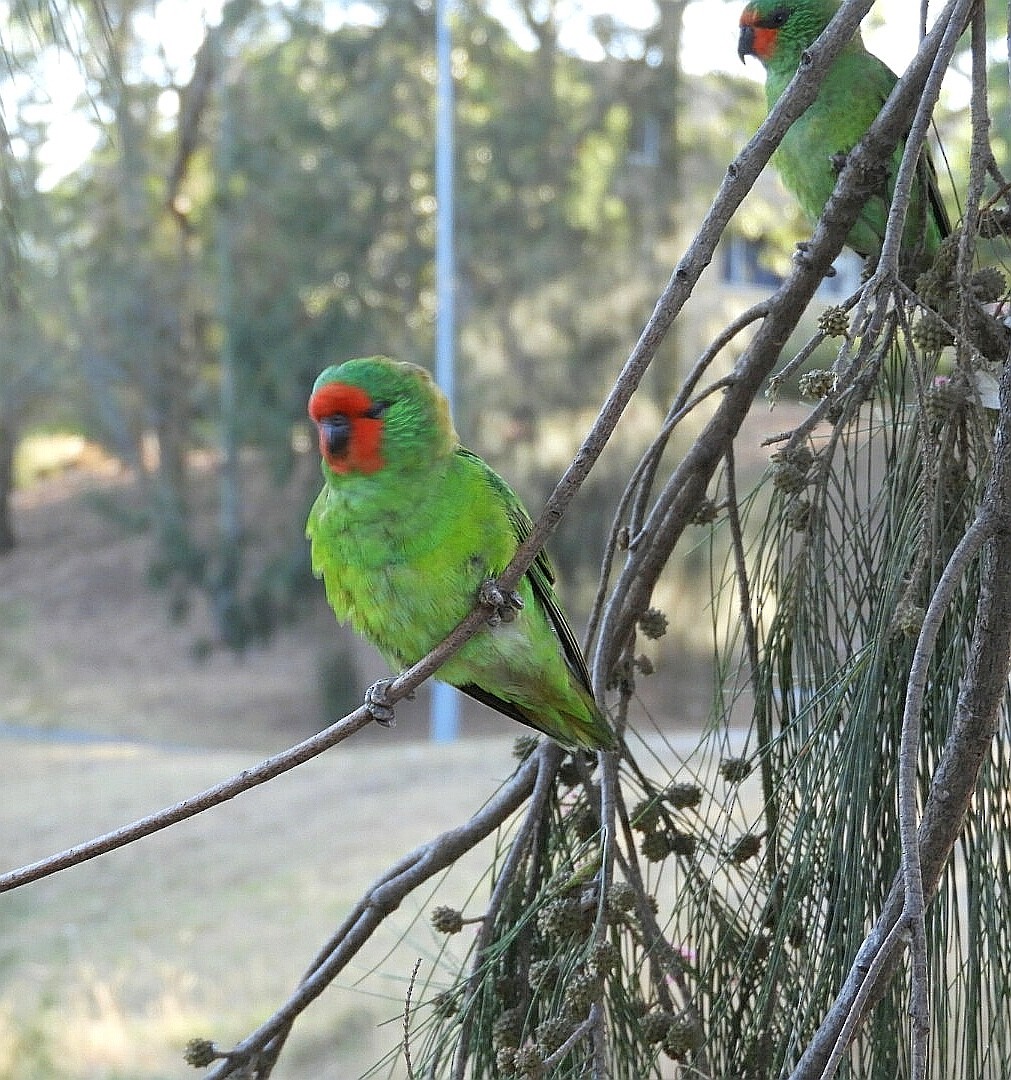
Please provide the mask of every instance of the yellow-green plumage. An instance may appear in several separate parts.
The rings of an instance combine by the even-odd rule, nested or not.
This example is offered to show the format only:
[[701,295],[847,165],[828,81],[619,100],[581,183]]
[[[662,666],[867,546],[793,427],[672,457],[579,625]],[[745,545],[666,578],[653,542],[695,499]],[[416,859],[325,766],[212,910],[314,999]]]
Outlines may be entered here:
[[[811,220],[816,222],[834,188],[843,159],[864,136],[897,82],[894,72],[864,47],[859,30],[832,63],[813,103],[788,130],[773,159],[783,181]],[[820,35],[838,9],[838,0],[753,0],[743,9],[738,51],[742,59],[754,54],[766,67],[766,100],[771,109],[796,73],[802,54]],[[923,147],[903,229],[899,261],[905,276],[912,280],[917,272],[929,267],[950,227],[938,188],[936,172],[928,150]],[[896,175],[904,148],[901,142],[889,162],[887,178],[878,192],[871,194],[847,237],[847,244],[861,256],[876,258],[881,252]]]
[[[474,606],[482,585],[505,569],[531,522],[512,490],[480,458],[460,446],[444,397],[423,369],[379,356],[327,368],[316,382],[309,407],[319,427],[330,401],[343,402],[361,394],[382,416],[351,418],[350,446],[375,438],[377,444],[356,463],[326,451],[328,433],[338,432],[331,443],[343,452],[343,423],[321,427],[324,485],[307,519],[314,571],[323,578],[328,599],[340,621],[348,621],[375,645],[393,667],[410,666],[438,644]],[[555,598],[551,565],[542,552],[516,588],[524,604],[513,620],[480,631],[439,670],[438,677],[511,717],[540,730],[567,747],[614,748],[614,735],[593,699],[583,657]]]

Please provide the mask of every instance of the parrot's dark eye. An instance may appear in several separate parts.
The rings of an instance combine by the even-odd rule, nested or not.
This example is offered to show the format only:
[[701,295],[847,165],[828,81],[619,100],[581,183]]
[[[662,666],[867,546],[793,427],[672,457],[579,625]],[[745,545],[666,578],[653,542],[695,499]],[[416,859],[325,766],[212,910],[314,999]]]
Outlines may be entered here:
[[784,7],[780,7],[771,12],[769,16],[762,20],[760,24],[764,29],[781,29],[789,19],[791,14],[791,9]]
[[328,458],[341,458],[346,454],[350,440],[351,430],[351,422],[344,414],[338,414],[322,418],[319,422],[322,445]]
[[380,419],[385,413],[390,406],[390,402],[382,401],[377,401],[370,406],[363,414],[365,418],[374,419]]

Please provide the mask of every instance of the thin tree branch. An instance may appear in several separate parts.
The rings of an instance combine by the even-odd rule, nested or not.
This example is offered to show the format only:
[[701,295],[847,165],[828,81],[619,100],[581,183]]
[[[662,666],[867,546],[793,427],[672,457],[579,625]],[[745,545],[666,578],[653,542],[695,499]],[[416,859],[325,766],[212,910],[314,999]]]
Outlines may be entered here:
[[917,792],[917,779],[920,751],[922,710],[930,667],[941,625],[955,592],[984,543],[994,532],[993,521],[979,516],[963,536],[949,560],[930,600],[915,648],[908,680],[900,741],[898,783],[899,821],[902,850],[902,875],[905,898],[902,922],[911,932],[912,967],[911,978],[912,1059],[914,1080],[922,1080],[926,1067],[926,1040],[928,1032],[928,992],[925,923],[925,902],[919,850]]
[[162,810],[98,837],[33,863],[0,875],[0,893],[12,890],[120,848],[223,803],[308,761],[348,738],[372,721],[371,713],[363,706],[314,736],[218,784]]
[[587,1017],[573,1031],[557,1050],[543,1061],[543,1067],[546,1073],[560,1065],[564,1059],[581,1039],[603,1023],[603,1010],[599,1003],[594,1002],[591,1006]]
[[[177,803],[98,837],[38,861],[0,875],[0,893],[12,890],[113,851],[219,805],[308,761],[341,742],[372,722],[373,715],[368,706],[363,705],[316,735],[216,785]],[[389,683],[386,689],[386,698],[393,704],[410,695],[472,636],[487,623],[487,610],[479,603],[445,639],[428,654]]]
[[485,960],[485,951],[492,938],[496,920],[506,898],[513,878],[526,854],[550,793],[563,753],[559,745],[547,740],[537,750],[538,769],[536,779],[523,821],[513,839],[486,908],[483,922],[474,944],[472,968],[461,1006],[463,1019],[455,1050],[453,1073],[454,1080],[463,1080],[468,1062],[473,1016],[468,1006],[476,994],[480,981],[480,973]]
[[[986,13],[985,4],[977,5],[972,22],[971,77],[972,83],[970,110],[972,119],[968,185],[966,193],[964,221],[959,243],[956,278],[960,282],[969,280],[980,221],[980,207],[985,187],[988,163],[993,158],[989,140],[990,119],[987,98]],[[970,290],[962,290],[959,299],[959,333],[957,337],[959,360],[964,363],[970,348],[970,307],[972,300]]]
[[[276,1012],[227,1054],[226,1060],[208,1074],[208,1080],[222,1080],[251,1061],[280,1033],[286,1033],[295,1017],[320,995],[360,949],[386,917],[398,908],[406,896],[437,873],[451,865],[488,836],[530,797],[541,769],[542,757],[535,755],[522,764],[506,785],[467,822],[444,832],[399,861],[395,871],[388,871],[373,884],[356,906],[355,917],[347,920],[340,936],[335,938],[325,958],[317,960],[291,996]],[[258,1076],[270,1075],[261,1071]]]
[[889,957],[899,948],[906,928],[897,920],[890,928],[879,945],[880,934],[868,935],[853,966],[865,974],[852,1006],[848,1012],[825,1067],[819,1076],[819,1080],[830,1080],[834,1076],[846,1053],[874,987],[883,973]]
[[[933,111],[939,96],[942,82],[966,23],[967,14],[945,22],[943,12],[937,23],[946,29],[924,85],[905,144],[905,148],[896,177],[881,251],[874,279],[898,278],[900,251],[905,220],[924,144],[930,129]],[[929,212],[929,205],[924,205],[925,217]],[[973,7],[971,1],[966,7],[966,13]],[[927,201],[927,194],[925,190],[922,197]]]
[[[636,510],[629,511],[629,506],[638,503],[642,491],[648,491],[669,439],[678,424],[703,401],[713,394],[732,385],[732,376],[724,376],[691,397],[680,391],[661,429],[636,465],[614,512],[610,534],[602,560],[598,586],[584,636],[584,653],[588,655],[597,634],[607,592],[607,586],[619,545],[619,537],[631,534],[637,519]],[[756,305],[748,314],[752,314],[765,305]],[[627,514],[630,524],[622,526]],[[761,314],[754,314],[753,318],[760,318]]]
[[746,327],[768,315],[768,301],[761,301],[740,314],[717,335],[701,355],[686,378],[669,410],[667,419],[630,480],[630,486],[634,485],[638,492],[634,507],[629,517],[629,528],[633,535],[640,529],[645,514],[646,502],[652,489],[656,471],[668,442],[676,426],[695,406],[716,389],[728,387],[732,381],[732,376],[726,376],[693,397],[692,392],[704,373],[723,349]]

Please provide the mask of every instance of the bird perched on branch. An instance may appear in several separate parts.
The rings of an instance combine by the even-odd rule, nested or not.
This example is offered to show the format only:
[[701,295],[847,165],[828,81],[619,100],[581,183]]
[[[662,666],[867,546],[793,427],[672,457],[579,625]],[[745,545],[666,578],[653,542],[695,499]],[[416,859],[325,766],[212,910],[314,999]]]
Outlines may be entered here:
[[[353,360],[323,370],[312,391],[307,411],[318,429],[324,484],[306,522],[314,572],[323,579],[328,600],[340,621],[349,621],[396,667],[410,666],[435,647],[480,600],[489,606],[491,627],[481,630],[439,669],[439,678],[505,715],[545,733],[567,748],[614,749],[615,735],[594,700],[585,661],[553,591],[554,573],[547,557],[540,552],[511,595],[504,598],[493,584],[532,527],[527,513],[506,483],[481,459],[459,444],[446,399],[423,368],[379,356]],[[369,692],[374,716],[383,720],[382,683]]]
[[[898,79],[891,70],[864,47],[859,30],[831,64],[815,100],[787,131],[773,159],[784,183],[813,222],[820,217],[850,150],[860,141],[880,111]],[[757,57],[766,69],[766,101],[770,110],[795,75],[803,52],[811,46],[838,10],[838,0],[751,0],[741,13],[738,53],[743,62],[749,55]],[[899,261],[904,275],[912,276],[929,267],[950,226],[938,188],[936,170],[926,147],[922,149],[905,221]],[[876,259],[880,254],[896,175],[905,145],[900,143],[888,164],[887,174],[880,191],[871,195],[847,237],[847,244],[861,256]]]

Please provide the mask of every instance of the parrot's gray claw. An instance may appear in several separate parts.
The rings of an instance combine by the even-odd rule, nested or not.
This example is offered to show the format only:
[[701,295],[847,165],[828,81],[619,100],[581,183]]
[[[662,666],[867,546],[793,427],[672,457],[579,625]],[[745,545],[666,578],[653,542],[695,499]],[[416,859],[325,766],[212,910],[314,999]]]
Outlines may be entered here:
[[842,151],[838,151],[830,156],[830,164],[833,171],[836,175],[840,175],[847,163],[848,159],[848,154]]
[[514,620],[518,611],[522,610],[524,603],[519,593],[514,590],[508,593],[503,592],[498,586],[494,579],[484,581],[479,591],[479,600],[482,605],[490,610],[488,617],[488,624],[494,627],[503,622],[510,622]]
[[[793,257],[793,261],[798,264],[804,265],[808,263],[810,246],[810,241],[801,241],[796,243]],[[834,266],[830,266],[825,273],[825,278],[835,277],[836,271]]]
[[387,679],[377,681],[366,690],[364,703],[376,723],[385,727],[394,727],[396,723],[394,709],[388,698],[388,690],[394,680]]

